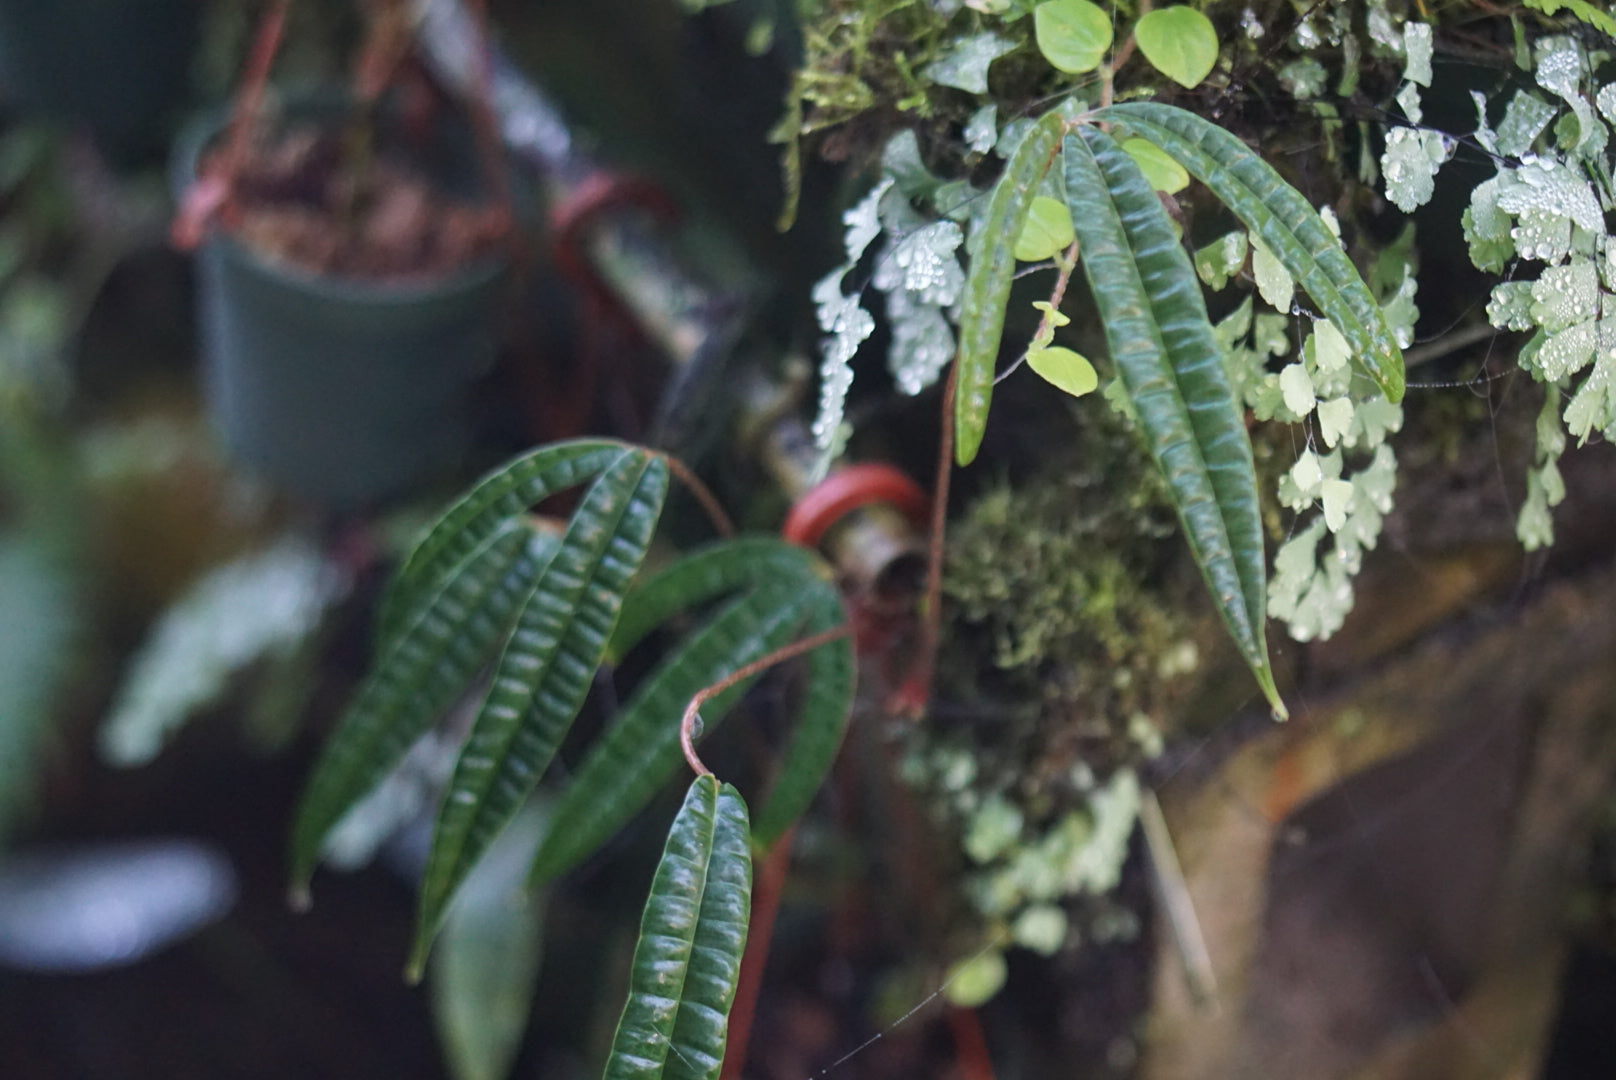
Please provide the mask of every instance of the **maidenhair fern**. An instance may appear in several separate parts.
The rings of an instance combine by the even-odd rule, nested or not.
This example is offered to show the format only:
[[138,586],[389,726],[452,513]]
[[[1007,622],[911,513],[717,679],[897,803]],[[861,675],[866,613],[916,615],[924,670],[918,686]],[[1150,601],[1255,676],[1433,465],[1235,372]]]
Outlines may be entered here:
[[[888,297],[893,369],[903,390],[912,393],[934,381],[953,340],[948,316],[957,318],[959,347],[954,405],[957,460],[966,465],[976,456],[987,424],[1011,285],[1018,263],[1054,258],[1062,281],[1027,352],[1031,368],[1070,393],[1088,392],[1098,381],[1089,359],[1052,342],[1065,317],[1055,309],[1074,264],[1062,250],[1071,240],[1094,296],[1127,404],[1171,485],[1192,549],[1236,643],[1277,709],[1264,632],[1269,600],[1301,640],[1334,632],[1352,601],[1350,579],[1379,535],[1396,468],[1384,438],[1401,424],[1402,348],[1413,336],[1412,276],[1387,299],[1392,321],[1359,277],[1331,226],[1243,142],[1214,124],[1175,107],[1137,101],[1088,111],[1075,99],[1035,120],[1012,119],[994,142],[1007,166],[992,190],[967,196],[927,176],[909,134],[896,139],[883,159],[883,179],[846,217],[848,259],[815,289],[825,338],[821,408],[814,430],[821,448],[834,452],[856,347],[873,331],[873,319],[841,286],[879,233],[887,231],[870,282]],[[1279,493],[1290,509],[1319,514],[1291,538],[1272,588],[1267,581],[1254,471],[1241,406],[1263,418],[1315,425],[1318,437],[1297,460]],[[1218,43],[1209,21],[1190,8],[1173,7],[1146,14],[1133,29],[1149,61],[1170,79],[1194,87],[1216,67]],[[1112,43],[1110,19],[1088,0],[1051,0],[1034,11],[1038,46],[1055,67],[1075,75],[1101,68]],[[1190,264],[1153,190],[1178,191],[1192,175],[1206,185],[1246,225]],[[1207,318],[1195,272],[1219,286],[1242,266],[1248,250],[1262,298],[1280,314],[1257,323],[1248,304],[1215,329]],[[1397,35],[1382,27],[1406,56],[1404,107],[1417,118],[1419,87],[1430,83],[1431,28],[1411,22]],[[1272,332],[1274,319],[1288,320],[1298,285],[1320,313],[1295,361],[1269,373],[1268,360],[1289,350],[1286,336]],[[966,224],[969,271],[960,288],[955,253],[963,234],[946,216],[951,209]],[[972,117],[973,147],[986,147],[990,112]],[[1446,142],[1426,148],[1418,132],[1414,143],[1427,160],[1446,156]],[[1404,170],[1403,151],[1388,146],[1389,171]]]
[[1420,87],[1430,87],[1432,79],[1432,29],[1428,23],[1411,21],[1404,25],[1402,45],[1406,59],[1405,82],[1395,98],[1412,126],[1397,126],[1388,132],[1380,165],[1388,198],[1407,214],[1412,212],[1432,197],[1437,170],[1453,155],[1455,140],[1440,132],[1421,127],[1423,112]]
[[1616,83],[1598,84],[1593,74],[1611,55],[1572,37],[1553,36],[1538,41],[1533,52],[1537,90],[1519,90],[1510,98],[1495,129],[1489,122],[1486,97],[1474,93],[1479,117],[1475,139],[1496,161],[1498,173],[1475,188],[1463,220],[1472,261],[1483,270],[1515,277],[1494,287],[1487,309],[1488,320],[1501,329],[1535,332],[1519,353],[1519,364],[1546,388],[1546,405],[1537,425],[1537,446],[1516,531],[1528,550],[1553,543],[1552,509],[1565,495],[1557,464],[1568,434],[1582,443],[1597,433],[1616,438],[1616,241],[1605,221],[1616,207],[1616,187],[1607,150],[1616,127]]
[[820,408],[812,430],[826,463],[839,452],[846,433],[842,419],[852,379],[852,361],[860,345],[875,329],[874,317],[861,304],[859,292],[843,292],[875,238],[884,237],[873,258],[868,285],[883,296],[890,337],[887,366],[897,388],[905,394],[916,395],[935,382],[955,353],[954,319],[965,276],[956,255],[966,236],[960,224],[946,218],[927,218],[913,204],[937,194],[942,185],[922,166],[913,132],[894,138],[884,156],[883,178],[858,204],[844,214],[846,261],[819,282],[813,292],[820,327],[827,334],[822,349]]

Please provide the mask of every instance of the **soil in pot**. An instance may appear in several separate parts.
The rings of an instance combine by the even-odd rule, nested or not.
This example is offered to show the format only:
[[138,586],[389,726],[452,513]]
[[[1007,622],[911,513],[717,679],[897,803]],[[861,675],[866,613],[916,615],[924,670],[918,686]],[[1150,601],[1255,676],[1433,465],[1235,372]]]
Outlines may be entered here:
[[[199,251],[199,297],[209,406],[229,448],[238,461],[297,494],[343,508],[374,504],[455,467],[469,442],[468,396],[471,382],[491,366],[496,346],[492,305],[504,265],[499,252],[508,227],[502,213],[477,200],[478,161],[466,133],[449,125],[425,143],[409,139],[386,112],[376,123],[374,153],[360,140],[345,104],[327,100],[289,106],[287,125],[256,143],[237,175],[231,211]],[[177,159],[177,181],[188,186],[223,123],[217,119],[192,133]]]
[[[364,152],[353,147],[354,137],[299,124],[269,143],[259,145],[245,163],[234,187],[238,218],[231,229],[236,237],[264,257],[314,274],[344,276],[376,283],[422,282],[441,278],[496,255],[507,233],[505,216],[496,208],[460,200],[440,191],[422,171],[388,154],[357,162]],[[210,153],[210,163],[224,153],[222,147]]]

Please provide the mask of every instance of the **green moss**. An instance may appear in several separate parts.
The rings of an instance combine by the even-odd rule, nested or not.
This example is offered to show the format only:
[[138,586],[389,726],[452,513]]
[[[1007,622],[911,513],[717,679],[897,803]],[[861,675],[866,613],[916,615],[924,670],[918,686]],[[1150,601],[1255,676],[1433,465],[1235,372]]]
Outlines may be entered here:
[[1030,483],[996,488],[980,498],[951,532],[945,582],[953,624],[951,637],[985,653],[1007,689],[1065,713],[1074,708],[1122,733],[1137,712],[1158,713],[1160,687],[1196,668],[1193,620],[1176,584],[1180,555],[1176,521],[1159,478],[1122,424],[1097,408],[1082,409],[1083,432],[1071,452]]
[[938,817],[958,831],[971,868],[964,872],[964,895],[978,917],[1009,929],[1029,910],[1069,913],[1080,935],[1118,881],[1139,797],[1138,766],[1161,750],[1162,734],[1195,684],[1209,637],[1218,633],[1187,557],[1163,486],[1132,432],[1100,403],[1077,405],[1078,433],[1029,481],[989,489],[951,528],[945,578],[948,623],[937,716],[908,732],[903,777],[927,795]]

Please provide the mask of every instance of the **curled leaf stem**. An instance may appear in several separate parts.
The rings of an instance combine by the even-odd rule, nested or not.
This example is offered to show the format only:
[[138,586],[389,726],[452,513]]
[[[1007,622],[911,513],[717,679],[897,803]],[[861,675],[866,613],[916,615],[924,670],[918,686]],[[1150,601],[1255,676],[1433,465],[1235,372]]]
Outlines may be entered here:
[[1080,244],[1075,239],[1064,254],[1056,257],[1053,263],[1059,273],[1049,301],[1049,308],[1043,316],[1032,340],[1032,344],[1004,371],[997,375],[994,380],[995,385],[1003,381],[1022,366],[1035,348],[1046,347],[1051,343],[1058,324],[1054,321],[1063,299],[1071,277],[1076,267]]
[[695,749],[696,727],[700,719],[700,709],[708,701],[735,685],[771,667],[808,652],[825,644],[851,636],[853,628],[845,623],[830,630],[815,634],[776,650],[736,670],[721,680],[698,691],[687,706],[681,720],[680,742],[686,761],[698,776],[713,776],[712,772],[701,760]]

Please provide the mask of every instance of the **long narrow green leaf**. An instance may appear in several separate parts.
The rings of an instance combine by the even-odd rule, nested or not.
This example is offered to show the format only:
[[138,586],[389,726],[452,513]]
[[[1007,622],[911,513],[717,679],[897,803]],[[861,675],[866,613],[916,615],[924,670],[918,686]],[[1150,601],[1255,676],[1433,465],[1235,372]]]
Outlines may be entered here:
[[955,402],[956,461],[963,466],[975,459],[985,430],[1015,262],[1013,246],[1027,218],[1036,189],[1051,166],[1066,120],[1057,112],[1046,113],[1025,136],[993,190],[985,220],[971,239],[971,261],[963,293]]
[[583,483],[617,461],[626,446],[612,440],[577,440],[544,446],[516,458],[491,471],[442,514],[414,548],[389,585],[379,620],[379,640],[384,648],[397,631],[414,597],[435,587],[439,578],[501,523],[524,512],[551,495]]
[[672,828],[647,901],[632,966],[630,991],[604,1072],[604,1080],[717,1080],[724,1056],[728,1018],[738,982],[750,914],[751,874],[746,806],[736,790],[707,775],[694,780]]
[[[809,668],[799,722],[781,760],[781,772],[759,813],[752,841],[759,850],[767,850],[798,820],[820,790],[840,748],[851,713],[856,686],[856,663],[852,639],[845,638],[822,645],[809,654]],[[816,595],[800,638],[827,631],[847,623],[846,611],[835,588],[827,586]]]
[[[560,877],[607,842],[684,766],[678,737],[682,712],[697,693],[741,667],[792,641],[817,600],[790,578],[739,596],[665,658],[638,686],[614,723],[575,771],[570,785],[554,811],[550,827],[534,859],[530,880],[536,884]],[[711,734],[750,687],[750,679],[707,702],[702,711],[704,733]]]
[[622,614],[607,648],[608,661],[618,662],[650,632],[673,615],[743,587],[788,578],[831,580],[823,561],[803,547],[770,537],[754,537],[720,541],[692,552],[637,586],[625,600]]
[[512,618],[544,570],[557,546],[554,538],[536,533],[520,519],[504,522],[466,552],[404,624],[394,643],[363,683],[324,750],[301,801],[292,838],[291,869],[294,896],[305,892],[327,833],[356,801],[382,780],[413,744],[465,689],[508,630]]
[[515,627],[447,789],[423,880],[412,970],[417,977],[449,899],[470,868],[536,784],[582,704],[619,613],[622,598],[648,547],[668,486],[668,467],[660,457],[641,449],[624,449],[589,489]]
[[1098,128],[1084,127],[1064,140],[1066,191],[1083,254],[1082,263],[1102,320],[1112,356],[1132,400],[1150,450],[1166,478],[1192,550],[1234,640],[1276,711],[1283,712],[1269,665],[1265,634],[1266,575],[1253,457],[1240,408],[1229,383],[1194,271],[1154,190],[1130,155]]
[[1404,397],[1404,368],[1401,350],[1380,309],[1337,240],[1307,200],[1236,136],[1208,120],[1175,107],[1152,102],[1131,102],[1096,110],[1094,119],[1115,123],[1159,146],[1208,186],[1270,249],[1352,346],[1354,360],[1393,403]]

